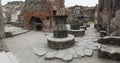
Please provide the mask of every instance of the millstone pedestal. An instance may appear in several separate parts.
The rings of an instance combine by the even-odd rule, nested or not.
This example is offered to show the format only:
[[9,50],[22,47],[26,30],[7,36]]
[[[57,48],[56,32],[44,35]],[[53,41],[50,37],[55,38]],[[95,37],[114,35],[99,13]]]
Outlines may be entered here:
[[68,31],[66,25],[65,26],[66,22],[67,16],[53,16],[54,22],[55,20],[56,25],[53,32],[53,35],[51,35],[47,38],[48,44],[49,47],[55,49],[60,50],[58,49],[63,49],[68,48],[74,45],[74,36],[72,35],[68,35]]
[[70,34],[69,33],[68,37],[64,38],[56,38],[52,36],[54,35],[50,35],[47,40],[48,40],[48,46],[51,48],[59,50],[60,49],[65,49],[70,47],[74,45],[74,36]]
[[69,34],[73,34],[75,37],[79,37],[85,35],[85,30],[80,28],[81,24],[84,24],[82,23],[81,23],[77,20],[73,20],[70,25],[71,27],[70,31],[69,29]]
[[69,34],[72,34],[76,37],[80,37],[85,35],[85,30],[84,29],[80,29],[78,30],[69,30]]
[[84,22],[84,17],[82,16],[81,16],[77,17],[77,18],[79,22],[80,26],[83,26]]

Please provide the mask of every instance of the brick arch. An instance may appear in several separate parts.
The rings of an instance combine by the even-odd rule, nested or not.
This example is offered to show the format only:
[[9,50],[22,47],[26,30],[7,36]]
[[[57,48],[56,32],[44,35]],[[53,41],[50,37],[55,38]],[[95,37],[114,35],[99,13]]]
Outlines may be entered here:
[[43,30],[43,22],[39,17],[31,16],[29,23],[29,29],[34,30],[41,30],[39,31]]

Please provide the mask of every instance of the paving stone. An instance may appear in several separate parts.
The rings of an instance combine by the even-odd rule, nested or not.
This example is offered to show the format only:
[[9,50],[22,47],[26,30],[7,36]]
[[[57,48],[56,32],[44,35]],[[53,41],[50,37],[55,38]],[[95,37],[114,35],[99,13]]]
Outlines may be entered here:
[[72,54],[74,58],[77,58],[78,56],[75,50],[73,49],[75,48],[72,48],[68,49],[68,52]]
[[92,56],[93,54],[93,50],[91,49],[84,49],[84,54],[87,56]]
[[83,42],[79,42],[75,45],[79,46],[83,46],[83,47],[87,45],[87,43]]
[[53,52],[49,52],[45,55],[45,59],[48,60],[54,59],[56,54],[59,52],[57,51]]
[[79,48],[75,48],[75,50],[79,58],[83,57],[84,55],[85,57],[84,50]]
[[63,59],[64,57],[67,53],[67,51],[59,51],[55,56],[55,58],[59,59]]
[[72,54],[69,53],[67,54],[66,55],[63,59],[65,61],[72,61],[73,57]]
[[37,48],[33,48],[33,52],[39,56],[42,56],[46,54],[48,52],[45,50],[41,50]]

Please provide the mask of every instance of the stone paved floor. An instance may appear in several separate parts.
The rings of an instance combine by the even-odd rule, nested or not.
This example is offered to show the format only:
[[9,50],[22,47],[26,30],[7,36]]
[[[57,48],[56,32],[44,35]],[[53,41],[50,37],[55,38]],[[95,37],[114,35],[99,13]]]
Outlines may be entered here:
[[[71,62],[67,62],[60,60],[56,59],[52,60],[45,60],[44,57],[40,57],[36,55],[32,52],[32,48],[37,45],[41,46],[39,47],[43,47],[47,48],[47,43],[46,39],[47,37],[46,33],[37,31],[33,31],[29,32],[25,34],[17,36],[10,38],[5,39],[5,41],[9,49],[16,57],[20,63],[120,63],[119,61],[114,61],[106,59],[102,59],[97,57],[97,52],[94,52],[94,55],[91,57],[85,57],[81,59],[82,58],[77,58],[72,60]],[[94,30],[93,23],[90,28],[86,31],[86,35],[83,37],[75,39],[79,41],[80,40],[89,42],[93,41],[91,42],[98,40],[96,39],[100,37],[97,36],[99,36],[95,29]],[[53,50],[49,48],[46,50],[52,51],[53,51]]]

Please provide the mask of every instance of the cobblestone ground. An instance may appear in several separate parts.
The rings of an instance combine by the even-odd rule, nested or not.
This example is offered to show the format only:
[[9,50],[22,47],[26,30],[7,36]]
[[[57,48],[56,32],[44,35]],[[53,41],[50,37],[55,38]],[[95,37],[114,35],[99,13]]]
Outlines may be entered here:
[[[45,60],[45,58],[44,57],[40,57],[36,55],[32,52],[32,48],[36,46],[43,47],[47,49],[49,51],[53,51],[53,49],[48,48],[47,45],[47,39],[46,41],[47,35],[45,35],[50,33],[46,33],[37,31],[31,31],[27,33],[22,35],[17,36],[10,38],[5,39],[5,41],[9,49],[16,57],[20,63],[65,63],[67,62],[58,59],[50,60]],[[72,61],[66,63],[120,63],[119,61],[114,61],[106,59],[102,59],[97,57],[97,51],[95,51],[92,57],[77,58],[72,60]],[[87,32],[86,30],[86,35],[83,37],[76,38],[77,41],[94,42],[99,38],[99,35],[96,31],[93,26],[93,25],[92,23],[90,28],[88,28]]]

